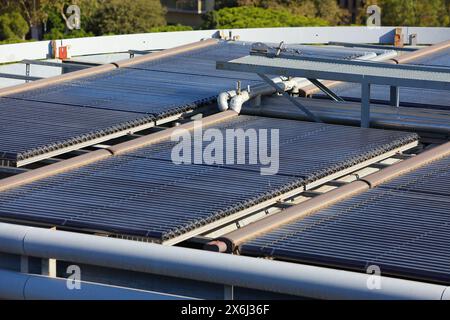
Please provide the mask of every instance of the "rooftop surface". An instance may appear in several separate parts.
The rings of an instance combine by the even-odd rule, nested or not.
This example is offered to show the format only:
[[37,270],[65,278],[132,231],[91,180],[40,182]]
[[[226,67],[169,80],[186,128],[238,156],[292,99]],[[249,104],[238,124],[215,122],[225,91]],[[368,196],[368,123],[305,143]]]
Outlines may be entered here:
[[[389,285],[376,294],[386,297],[426,297],[431,291],[443,293],[450,284],[450,252],[448,248],[450,200],[448,181],[450,150],[449,42],[415,48],[397,49],[391,46],[358,46],[356,32],[353,47],[335,44],[305,45],[311,41],[290,41],[280,55],[294,54],[296,58],[254,56],[255,41],[250,41],[243,30],[243,41],[209,39],[124,60],[107,58],[104,64],[0,90],[0,178],[0,251],[9,253],[0,257],[0,280],[4,267],[20,275],[22,255],[58,260],[54,271],[63,278],[65,263],[80,263],[86,275],[85,281],[134,289],[199,298],[222,297],[224,284],[236,286],[235,298],[316,298],[322,287],[326,298],[327,286],[319,281],[339,282],[338,296],[348,292],[353,297],[376,297],[364,286],[367,268],[374,265],[379,267],[386,282],[395,281],[395,291]],[[278,132],[277,171],[271,175],[260,174],[264,165],[251,163],[250,159],[262,148],[261,141],[253,150],[250,135],[227,150],[234,153],[243,148],[242,163],[175,163],[172,154],[178,142],[172,135],[179,129],[195,134],[197,126],[226,138],[228,130],[244,132]],[[338,74],[360,79],[377,78],[372,89],[370,128],[361,128],[361,88],[359,84],[341,82],[349,78],[314,77],[313,71]],[[279,93],[249,69],[239,69],[242,64],[268,68],[265,74],[279,83]],[[399,106],[393,106],[392,89],[379,79],[399,81]],[[333,101],[328,93],[299,76],[315,79],[345,101]],[[28,274],[51,274],[32,258]],[[190,144],[189,153],[207,149],[212,139]],[[376,34],[368,33],[368,44],[392,31],[385,29]],[[307,109],[319,118],[320,122],[311,122],[299,106]],[[234,63],[234,71],[215,68],[218,63]],[[317,35],[332,40],[328,33],[322,30]],[[270,146],[275,139],[270,133],[266,141]],[[73,61],[86,60],[90,57],[75,57]],[[268,42],[270,50],[280,45]],[[405,83],[417,88],[404,88]]]

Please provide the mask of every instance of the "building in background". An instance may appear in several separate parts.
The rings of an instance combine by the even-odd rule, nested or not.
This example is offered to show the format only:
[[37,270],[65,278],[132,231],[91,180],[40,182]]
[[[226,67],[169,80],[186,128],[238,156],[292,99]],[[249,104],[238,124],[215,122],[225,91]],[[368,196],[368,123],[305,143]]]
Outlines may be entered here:
[[215,0],[161,0],[162,5],[167,8],[167,12],[166,17],[168,23],[173,24],[179,24],[192,26],[197,27],[202,24],[202,15],[210,11],[214,10]]

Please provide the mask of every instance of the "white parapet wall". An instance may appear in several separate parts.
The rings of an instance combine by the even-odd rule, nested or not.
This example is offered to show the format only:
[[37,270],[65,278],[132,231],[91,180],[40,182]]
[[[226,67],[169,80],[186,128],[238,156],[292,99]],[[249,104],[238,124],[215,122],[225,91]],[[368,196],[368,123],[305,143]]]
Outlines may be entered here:
[[[393,42],[395,27],[381,27],[377,28],[359,27],[294,27],[292,28],[271,28],[219,30],[208,30],[139,34],[95,37],[58,40],[58,45],[70,46],[71,55],[76,56],[122,52],[130,50],[145,50],[164,49],[197,41],[204,38],[218,37],[220,33],[226,36],[232,35],[243,41],[278,43],[282,41],[286,43],[307,44],[314,44],[327,43],[331,41],[361,43],[377,43],[388,44]],[[29,59],[44,59],[51,58],[51,41],[46,41],[0,45],[0,63],[9,63]],[[405,41],[407,42],[410,34],[417,34],[418,44],[433,44],[450,39],[450,28],[430,28],[402,27]]]

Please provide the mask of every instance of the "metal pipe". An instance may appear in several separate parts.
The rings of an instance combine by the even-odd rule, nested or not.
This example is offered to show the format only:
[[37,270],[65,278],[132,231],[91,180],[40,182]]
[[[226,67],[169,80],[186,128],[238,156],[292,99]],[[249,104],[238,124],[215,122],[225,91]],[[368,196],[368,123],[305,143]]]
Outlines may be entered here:
[[407,53],[402,55],[397,58],[393,59],[392,60],[398,64],[404,64],[434,53],[445,50],[450,47],[450,40],[449,40],[434,45],[426,48],[423,48],[414,52]]
[[[240,112],[244,103],[255,97],[265,95],[271,95],[277,92],[277,90],[271,86],[264,83],[262,84],[258,84],[252,87],[248,90],[244,90],[239,93],[235,91],[230,91],[219,94],[218,99],[218,104],[219,110],[226,110],[230,108],[240,114]],[[303,78],[295,78],[284,80],[279,77],[270,80],[275,83],[284,91],[289,91],[293,90],[296,91],[302,86],[309,82]]]
[[[275,88],[266,84],[258,84],[248,90],[245,90],[238,94],[236,91],[230,91],[219,94],[218,99],[218,104],[219,110],[226,110],[230,108],[239,113],[241,110],[244,103],[255,97],[263,95],[271,95],[277,92]],[[291,91],[298,92],[302,88],[311,83],[306,78],[295,78],[284,80],[279,77],[270,79],[279,86],[284,92]],[[372,60],[378,56],[374,53],[369,53],[354,60]]]
[[[420,122],[419,118],[412,120],[404,118],[398,119],[393,117],[389,118],[374,115],[371,119],[371,127],[374,128],[390,129],[395,130],[406,130],[418,132],[438,133],[448,135],[450,135],[450,125],[440,124],[429,122]],[[243,110],[245,115],[250,115],[271,117],[304,121],[309,119],[304,113],[298,111],[284,110],[279,108],[277,109],[255,108],[247,108]],[[338,108],[337,108],[335,113],[321,111],[316,108],[308,106],[323,122],[333,124],[356,126],[360,126],[360,117],[349,117],[349,115],[337,112]]]
[[114,70],[117,68],[114,64],[105,64],[98,66],[89,68],[72,72],[52,77],[42,79],[27,83],[17,85],[0,89],[0,97],[3,96],[15,94],[30,90],[34,90],[51,85],[56,84],[89,76]]
[[120,68],[126,67],[130,67],[134,65],[159,59],[172,56],[183,53],[198,49],[204,48],[209,46],[218,44],[220,40],[214,39],[208,39],[206,40],[199,41],[185,45],[183,45],[161,51],[156,52],[152,52],[148,54],[142,56],[124,60],[116,62],[115,65]]
[[139,63],[151,61],[165,57],[171,56],[192,50],[206,47],[218,43],[218,39],[210,39],[201,41],[165,50],[159,52],[155,52],[139,57],[93,67],[85,69],[48,78],[37,80],[33,82],[13,86],[0,89],[0,97],[2,96],[20,93],[25,91],[37,89],[51,85],[86,77],[89,76],[114,70],[120,67],[128,67]]
[[[106,149],[114,155],[122,154],[148,145],[157,143],[163,140],[170,139],[173,133],[179,130],[184,129],[189,131],[193,130],[195,125],[195,121],[191,121],[182,125],[168,129],[132,140],[118,144]],[[202,126],[208,126],[220,122],[225,121],[239,115],[234,110],[228,110],[200,119]]]
[[345,199],[368,190],[369,186],[366,182],[356,181],[344,186],[315,197],[300,204],[288,208],[277,214],[269,216],[231,232],[205,245],[204,249],[217,252],[234,252],[239,245],[262,234],[266,233],[283,225],[288,224],[305,217],[311,214]]
[[80,167],[94,162],[99,161],[111,156],[111,152],[104,149],[91,152],[55,163],[33,170],[25,172],[6,178],[0,180],[0,192],[41,179]]
[[[66,261],[154,274],[247,288],[320,299],[441,299],[447,287],[446,286],[380,276],[381,288],[377,290],[370,290],[367,284],[374,275],[313,266],[216,253],[179,247],[169,247],[161,245],[69,232],[0,223],[0,250],[7,253]],[[12,291],[17,291],[21,286],[20,282],[12,282],[6,285]]]
[[71,289],[67,286],[68,281],[72,284],[71,280],[60,278],[54,278],[43,276],[3,270],[0,270],[0,299],[19,300],[180,300],[191,299],[186,297],[155,292],[102,284],[89,282],[79,281],[75,282],[79,289],[75,288]]
[[428,150],[414,157],[393,165],[378,172],[367,176],[359,180],[325,193],[273,215],[264,218],[227,234],[204,246],[206,250],[221,252],[234,252],[239,245],[251,239],[287,224],[294,222],[329,206],[368,190],[399,176],[446,156],[450,155],[450,141],[440,146]]
[[393,63],[392,59],[398,56],[398,52],[394,50],[389,50],[391,51],[387,51],[382,54],[378,55],[372,59],[370,60],[373,61],[380,62],[382,61],[386,63]]
[[400,175],[403,175],[407,173],[415,170],[432,162],[450,155],[450,141],[439,146],[430,149],[411,158],[401,162],[395,164],[377,172],[367,176],[361,179],[369,184],[372,189]]

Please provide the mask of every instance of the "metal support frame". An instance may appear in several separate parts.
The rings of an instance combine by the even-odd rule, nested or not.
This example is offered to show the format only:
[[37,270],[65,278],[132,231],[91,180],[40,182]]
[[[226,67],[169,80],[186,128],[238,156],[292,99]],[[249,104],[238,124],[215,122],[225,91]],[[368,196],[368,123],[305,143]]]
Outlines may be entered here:
[[329,97],[333,100],[339,102],[345,102],[345,100],[339,96],[334,92],[323,84],[323,83],[316,79],[308,78],[308,80],[318,88]]
[[163,49],[154,49],[150,50],[128,50],[129,55],[130,59],[135,57],[135,55],[145,55],[150,53],[165,50]]
[[391,86],[390,89],[390,105],[394,107],[399,107],[400,105],[399,87],[395,86]]
[[[450,69],[440,67],[382,64],[364,61],[353,61],[333,59],[299,57],[291,54],[281,54],[275,58],[258,53],[229,61],[217,61],[216,69],[223,70],[255,73],[259,75],[266,74],[327,80],[360,83],[362,87],[361,116],[361,127],[370,127],[370,91],[371,85],[386,85],[391,87],[391,103],[397,105],[399,100],[398,87],[407,87],[423,89],[444,90],[450,90]],[[298,102],[289,95],[285,95],[289,100],[299,107]],[[301,109],[305,112],[303,105]]]
[[354,48],[378,49],[383,50],[392,50],[409,52],[413,52],[419,50],[418,48],[413,48],[405,47],[401,48],[387,45],[380,45],[362,44],[343,42],[329,41],[331,42],[328,42],[328,45],[336,46],[340,46]]
[[0,78],[5,78],[19,80],[24,80],[28,82],[29,81],[34,81],[42,79],[41,77],[36,77],[24,75],[11,74],[7,73],[0,73]]
[[234,300],[234,286],[230,285],[224,285],[224,300]]
[[[30,77],[30,72],[31,72],[30,68],[30,64],[28,63],[26,63],[26,76],[29,77]],[[26,80],[26,83],[30,82],[28,81],[30,80]]]
[[371,84],[367,82],[361,83],[361,127],[365,128],[369,128],[370,126],[370,104],[371,88]]
[[305,107],[296,100],[289,95],[288,93],[283,90],[275,83],[268,77],[266,75],[258,73],[258,76],[263,79],[266,83],[270,85],[277,90],[277,92],[281,94],[285,97],[292,103],[300,109],[312,120],[319,123],[323,122],[317,117],[317,116],[312,113]]
[[62,63],[58,62],[49,61],[31,60],[22,60],[21,63],[26,64],[27,68],[31,65],[37,65],[51,67],[63,68],[64,67],[78,69],[83,69],[88,68],[93,66],[91,65],[73,64],[69,62]]

